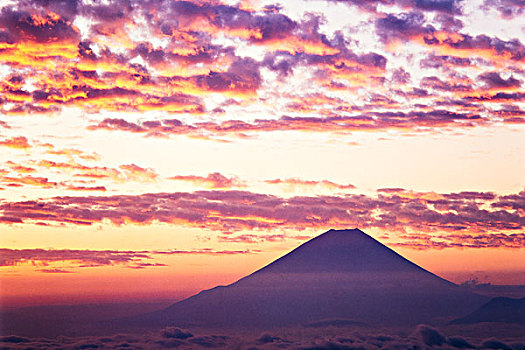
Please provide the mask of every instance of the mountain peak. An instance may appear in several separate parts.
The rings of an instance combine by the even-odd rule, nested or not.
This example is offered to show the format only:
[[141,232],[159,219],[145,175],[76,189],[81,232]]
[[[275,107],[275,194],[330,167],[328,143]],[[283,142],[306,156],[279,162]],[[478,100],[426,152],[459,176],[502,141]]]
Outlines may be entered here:
[[328,231],[316,237],[326,236],[327,235],[344,234],[351,235],[349,234],[358,235],[363,235],[369,237],[366,233],[357,228],[353,228],[355,229],[331,229]]
[[373,238],[364,232],[357,228],[352,229],[332,229],[312,239],[327,239],[342,240],[347,241],[351,239],[355,240],[359,239],[363,239],[368,240]]
[[324,272],[328,273],[351,272],[378,272],[423,270],[421,268],[404,258],[362,231],[356,228],[352,229],[338,230],[332,229],[308,241],[284,256],[263,268],[257,273],[301,273]]

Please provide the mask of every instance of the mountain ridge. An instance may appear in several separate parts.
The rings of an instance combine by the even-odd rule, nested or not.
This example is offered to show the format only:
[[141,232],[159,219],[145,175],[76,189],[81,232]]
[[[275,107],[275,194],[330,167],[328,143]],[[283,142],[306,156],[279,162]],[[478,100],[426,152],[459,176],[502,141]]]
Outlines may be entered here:
[[495,297],[473,312],[463,317],[453,320],[450,324],[472,324],[486,322],[493,322],[508,323],[525,324],[525,297],[521,298]]

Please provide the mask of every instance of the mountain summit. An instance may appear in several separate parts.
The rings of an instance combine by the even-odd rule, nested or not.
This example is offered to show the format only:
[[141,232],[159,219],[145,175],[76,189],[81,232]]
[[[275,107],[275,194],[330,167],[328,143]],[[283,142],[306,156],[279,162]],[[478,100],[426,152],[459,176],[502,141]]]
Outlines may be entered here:
[[472,293],[419,267],[358,229],[348,230],[331,230],[305,243],[270,264],[230,285],[216,287],[176,303],[161,311],[126,320],[126,324],[157,326],[175,325],[180,326],[261,327],[265,328],[305,324],[321,320],[338,319],[348,319],[375,325],[406,325],[432,321],[438,319],[450,319],[472,311],[485,302],[486,298]]
[[347,230],[336,230],[332,229],[318,236],[303,244],[289,253],[273,262],[255,273],[311,273],[315,272],[322,273],[331,272],[335,273],[352,272],[384,272],[418,270],[422,269],[368,235],[359,229]]

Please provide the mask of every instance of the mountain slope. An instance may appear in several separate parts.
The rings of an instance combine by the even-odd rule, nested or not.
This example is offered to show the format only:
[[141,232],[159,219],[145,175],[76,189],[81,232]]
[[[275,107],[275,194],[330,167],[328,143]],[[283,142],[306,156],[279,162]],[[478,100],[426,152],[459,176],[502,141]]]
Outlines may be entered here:
[[495,322],[510,323],[525,324],[525,298],[518,299],[503,297],[495,297],[472,313],[464,317],[454,320],[451,324],[469,324],[485,322]]
[[449,318],[470,312],[488,299],[467,291],[419,267],[359,230],[331,230],[303,244],[288,254],[250,275],[228,286],[216,287],[179,302],[164,310],[125,321],[130,324],[197,326],[248,327],[270,327],[303,324],[324,319],[350,319],[374,325],[402,325],[429,322],[437,318]]

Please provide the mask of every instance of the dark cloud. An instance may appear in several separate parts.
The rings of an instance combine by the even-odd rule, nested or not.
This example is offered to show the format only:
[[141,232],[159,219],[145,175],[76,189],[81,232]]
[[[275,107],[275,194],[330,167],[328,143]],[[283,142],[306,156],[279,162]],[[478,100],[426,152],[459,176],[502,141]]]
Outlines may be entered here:
[[416,330],[418,334],[423,342],[425,344],[432,347],[435,346],[441,346],[444,342],[445,344],[445,337],[441,334],[440,334],[438,330],[430,326],[426,325],[418,325]]
[[459,32],[463,27],[463,22],[455,16],[447,14],[439,14],[435,17],[435,21],[439,22],[442,30],[449,31]]
[[421,81],[421,87],[428,88],[441,91],[462,92],[469,92],[473,91],[473,87],[469,84],[465,84],[460,82],[457,83],[452,80],[451,82],[447,82],[443,81],[435,76],[430,77],[424,77]]
[[31,340],[27,338],[23,337],[15,336],[4,336],[0,337],[0,342],[7,343],[15,343],[13,344],[26,343],[31,342]]
[[4,27],[16,41],[33,41],[39,43],[50,43],[64,41],[78,41],[80,35],[76,29],[67,21],[55,14],[50,14],[32,13],[24,11],[17,11],[10,7],[3,7],[0,13],[0,26]]
[[487,349],[496,349],[507,350],[511,350],[511,348],[503,342],[497,339],[491,338],[493,339],[488,339],[482,342],[481,347]]
[[196,77],[196,85],[201,88],[206,90],[220,92],[234,91],[243,92],[255,92],[260,86],[262,82],[258,64],[253,59],[247,58],[232,63],[227,72],[222,73],[218,72],[210,72],[208,75]]
[[444,55],[438,55],[432,54],[420,60],[420,65],[422,68],[449,69],[453,69],[457,67],[466,67],[472,65],[472,59],[467,57],[460,57]]
[[472,96],[468,96],[464,98],[468,101],[485,102],[497,102],[495,103],[504,102],[510,102],[517,101],[515,102],[521,101],[525,99],[525,93],[521,92],[508,93],[504,92],[499,92],[492,95]]
[[485,83],[485,87],[488,89],[496,89],[519,88],[521,85],[521,81],[515,78],[511,75],[506,79],[502,78],[498,72],[486,72],[479,75],[478,79]]
[[419,13],[402,13],[398,15],[388,14],[383,17],[376,20],[375,25],[377,33],[382,40],[387,43],[398,40],[404,41],[408,41],[417,36],[420,36],[432,33],[434,29],[430,26],[425,27],[425,18],[423,14]]
[[461,11],[460,3],[461,5],[461,0],[415,0],[415,8],[426,11],[433,11],[447,13],[452,14],[456,13],[460,15]]
[[166,338],[185,339],[193,337],[193,334],[187,331],[174,327],[168,327],[161,331],[161,335]]
[[461,14],[461,0],[367,0],[363,1],[355,0],[327,0],[330,1],[350,4],[366,11],[377,11],[377,5],[388,6],[399,6],[406,9],[434,12],[452,14]]
[[448,338],[447,339],[447,344],[455,348],[464,349],[472,349],[476,347],[463,338],[461,337],[450,337]]
[[493,8],[500,12],[501,16],[504,18],[511,19],[515,17],[523,14],[525,10],[525,3],[521,0],[485,0],[483,4],[484,9],[488,11]]
[[20,0],[18,4],[20,8],[29,9],[40,9],[48,11],[57,13],[71,20],[77,15],[82,6],[82,1],[78,0]]

